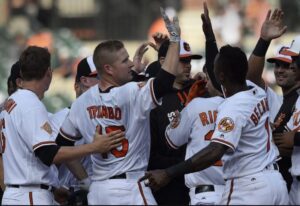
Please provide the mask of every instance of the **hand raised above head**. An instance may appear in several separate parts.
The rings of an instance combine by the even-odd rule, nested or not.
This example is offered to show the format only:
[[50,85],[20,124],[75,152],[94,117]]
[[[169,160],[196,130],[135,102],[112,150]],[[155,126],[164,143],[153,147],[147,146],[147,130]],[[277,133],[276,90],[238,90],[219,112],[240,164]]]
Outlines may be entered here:
[[205,2],[203,3],[204,13],[201,14],[202,24],[202,29],[206,38],[206,40],[212,39],[214,40],[215,38],[212,27],[211,22],[209,15],[209,11],[207,5],[207,3]]
[[180,40],[181,30],[179,24],[179,20],[177,16],[176,15],[171,22],[165,11],[161,6],[160,8],[161,14],[163,19],[165,23],[165,25],[169,33],[170,37],[170,42],[179,42]]
[[267,41],[271,41],[271,40],[279,37],[283,35],[285,32],[287,28],[287,26],[283,25],[283,17],[284,13],[279,9],[276,9],[272,12],[270,9],[268,12],[265,20],[262,25],[261,30],[261,35],[260,33],[261,38]]

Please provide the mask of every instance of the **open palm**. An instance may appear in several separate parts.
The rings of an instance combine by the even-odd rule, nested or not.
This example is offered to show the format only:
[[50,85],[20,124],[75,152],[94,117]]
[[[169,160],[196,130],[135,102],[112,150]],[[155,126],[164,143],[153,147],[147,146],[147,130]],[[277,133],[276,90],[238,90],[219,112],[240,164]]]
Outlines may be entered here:
[[269,10],[265,20],[262,26],[261,31],[261,37],[265,40],[269,41],[273,39],[277,38],[284,34],[287,28],[287,26],[283,25],[283,21],[282,23],[283,17],[283,13],[281,10],[277,9],[275,9],[273,13]]

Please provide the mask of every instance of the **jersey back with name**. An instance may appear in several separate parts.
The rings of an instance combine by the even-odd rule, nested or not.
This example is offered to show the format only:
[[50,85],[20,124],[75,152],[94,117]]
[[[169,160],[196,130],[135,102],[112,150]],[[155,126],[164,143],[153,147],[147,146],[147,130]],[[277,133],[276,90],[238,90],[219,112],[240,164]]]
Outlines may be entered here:
[[66,138],[70,140],[78,140],[81,136],[85,138],[85,142],[92,143],[96,127],[100,127],[101,133],[104,134],[119,129],[124,130],[126,139],[122,141],[122,146],[116,148],[105,154],[93,154],[91,157],[93,164],[93,180],[104,180],[116,175],[132,171],[141,171],[146,170],[148,162],[150,150],[150,135],[149,116],[150,112],[155,106],[156,100],[153,91],[153,79],[150,79],[147,83],[143,82],[139,83],[134,82],[128,83],[120,87],[112,88],[106,92],[99,91],[98,85],[92,87],[82,95],[73,103],[69,114],[61,129],[60,133]]
[[19,89],[5,102],[5,109],[2,113],[1,125],[2,131],[1,139],[2,147],[2,153],[4,165],[4,180],[5,184],[27,185],[40,184],[52,185],[52,181],[51,170],[35,156],[34,150],[47,145],[56,145],[56,144],[52,136],[52,129],[48,118],[48,114],[44,105],[32,91]]
[[229,147],[222,159],[224,162],[224,178],[227,179],[245,176],[251,174],[261,171],[268,165],[274,162],[279,152],[272,142],[272,135],[269,120],[269,107],[265,90],[253,84],[248,90],[237,93],[226,99],[219,107],[216,127],[212,139],[213,142],[217,142],[225,145]]
[[[207,146],[210,142],[215,126],[217,115],[217,109],[218,107],[224,99],[220,97],[214,97],[210,98],[196,98],[187,105],[182,111],[176,119],[167,127],[166,132],[166,138],[168,143],[175,149],[184,144],[188,142],[186,153],[186,159],[188,159],[201,150]],[[221,160],[210,167],[202,171],[189,174],[185,175],[185,183],[189,188],[198,186],[199,185],[221,185],[225,184],[223,179],[222,170],[222,164]]]

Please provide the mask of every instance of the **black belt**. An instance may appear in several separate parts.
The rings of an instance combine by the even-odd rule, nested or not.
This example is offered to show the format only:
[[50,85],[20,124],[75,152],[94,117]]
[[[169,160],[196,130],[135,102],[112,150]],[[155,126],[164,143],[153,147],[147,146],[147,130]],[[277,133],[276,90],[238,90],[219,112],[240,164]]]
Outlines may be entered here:
[[126,174],[125,173],[121,173],[123,174],[113,176],[108,179],[126,179]]
[[200,185],[196,187],[195,190],[195,194],[206,192],[211,192],[215,191],[214,185]]
[[[53,191],[57,188],[43,184],[39,184],[41,185],[32,185],[33,186],[37,186],[38,188],[38,186],[42,189],[48,190],[52,192],[55,192]],[[26,186],[30,187],[31,185],[7,185],[8,187],[19,188],[23,186],[26,187]]]

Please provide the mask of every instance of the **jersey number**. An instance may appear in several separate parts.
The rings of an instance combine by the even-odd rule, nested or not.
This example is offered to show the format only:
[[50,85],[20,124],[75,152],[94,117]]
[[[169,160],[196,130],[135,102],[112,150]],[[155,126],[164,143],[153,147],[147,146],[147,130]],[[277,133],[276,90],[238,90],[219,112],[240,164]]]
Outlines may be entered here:
[[[118,150],[119,149],[115,148],[110,151],[116,158],[120,158],[126,156],[126,155],[128,151],[129,146],[128,139],[124,139],[122,142],[122,149]],[[125,127],[123,126],[109,126],[105,127],[105,129],[106,134],[109,134],[111,132],[118,130],[125,131]],[[103,153],[102,156],[105,160],[107,157],[107,153]],[[99,127],[100,127],[100,133],[102,136],[102,127],[99,125],[96,126]]]
[[[204,137],[205,141],[210,141],[212,137],[214,130],[210,130]],[[217,160],[213,166],[223,166],[223,164],[221,160],[218,160],[218,162]]]

